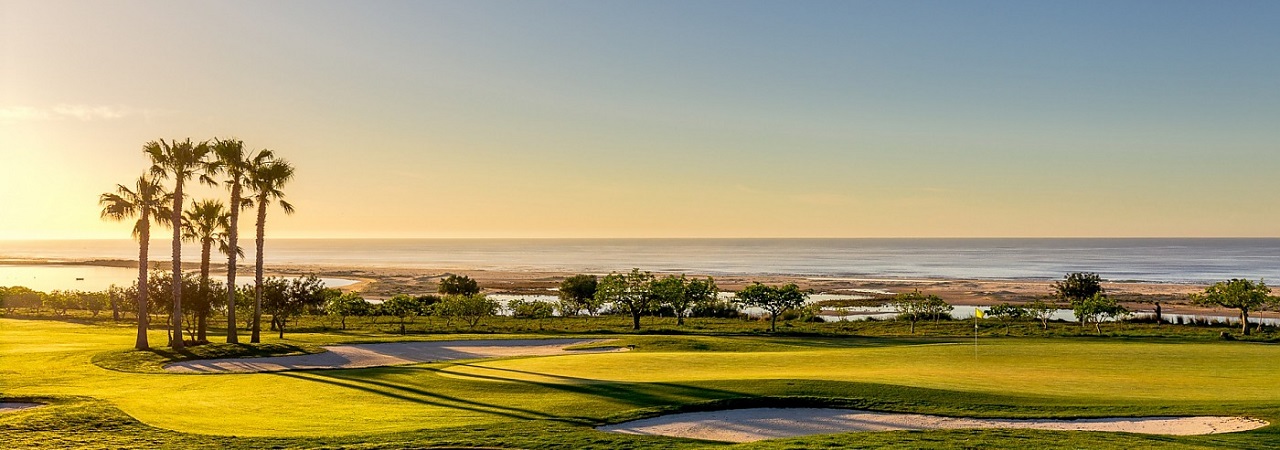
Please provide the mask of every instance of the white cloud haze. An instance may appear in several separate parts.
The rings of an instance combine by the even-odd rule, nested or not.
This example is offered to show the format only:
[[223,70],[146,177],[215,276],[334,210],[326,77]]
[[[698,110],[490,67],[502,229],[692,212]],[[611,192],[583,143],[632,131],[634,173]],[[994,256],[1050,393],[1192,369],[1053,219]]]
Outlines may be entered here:
[[18,106],[0,107],[0,120],[12,121],[35,120],[61,120],[74,119],[83,121],[102,120],[114,120],[134,116],[150,117],[162,113],[158,110],[121,106],[91,105],[79,104],[61,104],[43,108],[27,106]]

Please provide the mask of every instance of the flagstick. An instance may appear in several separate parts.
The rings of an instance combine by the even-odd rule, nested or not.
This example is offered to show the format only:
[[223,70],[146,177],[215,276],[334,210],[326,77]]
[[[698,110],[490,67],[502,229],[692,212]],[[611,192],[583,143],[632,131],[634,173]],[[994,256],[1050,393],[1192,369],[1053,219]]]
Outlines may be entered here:
[[975,320],[974,333],[974,339],[975,345],[974,350],[975,360],[978,356],[978,330],[979,326],[978,319],[979,321],[978,314],[978,310],[975,309],[974,320]]

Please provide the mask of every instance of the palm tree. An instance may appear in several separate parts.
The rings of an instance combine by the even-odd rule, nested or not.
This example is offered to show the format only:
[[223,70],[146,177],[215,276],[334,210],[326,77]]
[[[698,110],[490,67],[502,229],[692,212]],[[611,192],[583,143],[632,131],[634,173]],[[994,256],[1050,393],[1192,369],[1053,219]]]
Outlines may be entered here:
[[213,243],[219,243],[223,251],[227,248],[224,242],[224,237],[229,226],[229,215],[222,202],[217,200],[205,200],[192,203],[189,209],[183,213],[184,221],[182,225],[184,239],[193,242],[198,242],[201,246],[201,262],[200,271],[201,303],[196,307],[197,325],[197,341],[207,341],[207,323],[208,315],[212,306],[212,300],[209,296],[210,287],[209,282],[210,260]]
[[278,203],[285,213],[290,214],[294,213],[294,207],[282,198],[286,194],[280,189],[294,177],[294,167],[284,159],[272,158],[261,161],[250,170],[248,186],[252,189],[255,203],[257,207],[257,223],[254,318],[251,334],[251,343],[260,343],[261,304],[263,280],[263,256],[266,214],[268,208],[273,202]]
[[210,150],[207,142],[195,143],[188,139],[181,142],[173,140],[167,143],[163,140],[147,142],[142,149],[152,160],[151,174],[159,179],[170,178],[174,179],[174,185],[171,211],[173,227],[172,258],[172,269],[174,302],[171,324],[173,331],[170,345],[176,350],[185,347],[181,333],[182,325],[181,293],[182,275],[181,265],[182,219],[184,182],[198,175],[201,182],[215,184],[207,174],[210,165],[206,158]]
[[169,223],[171,219],[167,204],[171,199],[171,194],[165,192],[164,188],[152,178],[145,174],[137,178],[134,191],[123,185],[117,185],[116,192],[101,193],[99,202],[102,207],[101,217],[107,220],[120,221],[134,217],[138,218],[132,231],[132,236],[140,241],[137,309],[138,327],[135,348],[139,350],[149,350],[147,331],[148,327],[147,302],[148,285],[147,276],[150,227],[152,220],[159,224]]
[[269,150],[247,153],[241,140],[233,139],[215,139],[211,147],[215,159],[211,168],[213,172],[221,172],[227,174],[225,183],[230,192],[229,223],[225,248],[237,248],[235,252],[222,251],[228,256],[227,275],[228,296],[227,301],[227,343],[238,343],[238,336],[236,326],[236,295],[237,257],[244,254],[239,250],[238,237],[238,226],[240,211],[244,208],[252,206],[252,199],[243,197],[242,189],[250,183],[249,175],[253,167],[262,166],[274,156]]

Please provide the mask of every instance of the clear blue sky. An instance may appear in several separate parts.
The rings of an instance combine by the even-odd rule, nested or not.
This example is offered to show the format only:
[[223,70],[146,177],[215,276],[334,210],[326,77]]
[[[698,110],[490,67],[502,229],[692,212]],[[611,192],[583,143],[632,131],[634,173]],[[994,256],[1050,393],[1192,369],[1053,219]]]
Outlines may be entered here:
[[0,238],[117,236],[128,228],[97,221],[95,196],[142,170],[141,143],[157,138],[235,136],[288,155],[301,170],[289,192],[300,214],[273,222],[277,234],[297,236],[1277,236],[1280,208],[1280,2],[1073,1],[589,2],[35,2],[0,0],[0,209]]

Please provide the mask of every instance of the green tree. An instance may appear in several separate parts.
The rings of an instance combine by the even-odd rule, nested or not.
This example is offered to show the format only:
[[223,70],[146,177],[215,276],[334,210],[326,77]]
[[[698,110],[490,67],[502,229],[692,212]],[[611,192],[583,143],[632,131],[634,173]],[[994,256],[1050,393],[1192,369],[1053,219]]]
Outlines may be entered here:
[[652,298],[650,290],[651,282],[654,278],[650,272],[642,272],[637,268],[633,268],[631,272],[627,274],[612,273],[601,279],[598,283],[595,297],[597,302],[603,304],[608,303],[613,304],[615,308],[622,309],[629,313],[632,317],[634,330],[640,330],[640,318],[651,308]]
[[94,318],[105,308],[108,307],[109,297],[105,292],[100,291],[96,292],[77,292],[77,308],[89,311]]
[[1099,292],[1087,299],[1075,302],[1072,306],[1073,311],[1078,321],[1083,324],[1094,323],[1097,334],[1101,335],[1100,324],[1101,322],[1108,319],[1115,319],[1128,313],[1127,309],[1120,305],[1113,299]]
[[936,319],[944,313],[949,314],[953,308],[936,295],[925,295],[917,290],[912,292],[897,294],[890,304],[900,319],[910,321],[910,333],[914,333],[915,324],[920,320],[930,317]]
[[789,284],[781,286],[764,285],[757,282],[744,288],[735,295],[736,302],[745,307],[759,307],[770,313],[770,332],[776,332],[776,323],[779,316],[786,311],[801,307],[808,298],[808,293],[801,290],[796,284]]
[[922,305],[922,312],[925,317],[932,318],[935,323],[944,318],[951,319],[950,313],[955,309],[939,297],[935,295],[927,295]]
[[19,308],[34,309],[39,309],[43,302],[44,293],[22,286],[13,286],[8,288],[5,294],[4,307],[9,313],[13,313],[15,309]]
[[908,292],[894,295],[889,305],[900,319],[911,323],[911,334],[915,334],[915,322],[919,322],[924,316],[924,301],[927,297],[918,290]]
[[53,290],[44,295],[42,299],[42,305],[52,311],[58,316],[62,317],[67,315],[67,310],[76,305],[77,297],[75,293],[71,291]]
[[355,292],[348,292],[330,299],[325,306],[326,313],[340,317],[342,329],[346,329],[345,319],[349,316],[363,316],[369,314],[372,305]]
[[584,310],[590,315],[594,315],[602,305],[594,299],[597,288],[598,280],[595,275],[579,274],[567,278],[560,284],[558,294],[561,301],[562,309],[568,315],[575,315]]
[[1204,306],[1216,306],[1240,310],[1242,332],[1245,336],[1249,334],[1248,320],[1250,311],[1257,310],[1274,301],[1270,294],[1272,290],[1262,281],[1255,283],[1247,279],[1233,279],[1226,281],[1218,282],[1208,287],[1204,293],[1192,295],[1192,299],[1196,304]]
[[[173,281],[167,277],[165,271],[157,270],[150,275],[156,280],[147,286],[151,313],[163,315],[173,315],[173,304],[172,299],[175,291],[181,292],[181,300],[184,304],[193,304],[197,301],[196,297],[200,296],[200,288],[198,274],[184,272],[181,277],[179,290],[175,290]],[[195,315],[187,315],[193,311],[187,310],[184,314],[177,327],[170,326],[166,328],[169,341],[183,340],[182,336],[184,321],[186,321],[188,333],[193,340],[195,339]]]
[[713,310],[715,305],[719,302],[719,289],[713,278],[708,276],[704,279],[690,279],[686,289],[686,297],[691,302],[688,307],[690,317],[694,309],[700,306],[711,306]]
[[293,179],[295,168],[284,159],[272,157],[268,159],[256,159],[253,166],[249,168],[247,186],[252,192],[253,198],[252,202],[257,206],[254,314],[251,332],[251,343],[259,343],[262,306],[262,286],[266,216],[269,205],[278,204],[286,214],[292,214],[295,210],[292,204],[284,200],[283,186]]
[[238,317],[243,323],[244,330],[251,330],[254,318],[253,313],[255,305],[256,286],[245,284],[234,289],[236,301],[235,306],[236,312],[234,317]]
[[496,301],[489,299],[483,294],[473,295],[446,295],[436,307],[443,318],[458,318],[467,323],[470,329],[474,329],[482,319],[498,314],[499,305]]
[[[174,289],[173,295],[172,322],[173,329],[181,329],[183,317],[181,283],[182,271],[181,266],[182,218],[185,182],[194,177],[213,185],[213,180],[207,176],[209,164],[207,159],[210,149],[206,142],[194,143],[189,139],[180,142],[173,139],[167,143],[162,139],[144,144],[143,150],[150,158],[152,162],[150,173],[158,179],[171,178],[174,182],[172,205],[170,210],[173,233],[172,246],[172,278]],[[183,349],[184,343],[181,334],[177,333],[170,345],[176,349]]]
[[[1096,295],[1105,293],[1105,289],[1101,285],[1101,278],[1097,273],[1075,272],[1065,276],[1063,280],[1054,283],[1053,288],[1057,297],[1070,305],[1074,309],[1091,299]],[[1078,322],[1081,327],[1086,326],[1085,321]]]
[[678,276],[670,275],[653,281],[650,288],[655,302],[659,305],[671,308],[677,319],[677,325],[684,325],[684,319],[689,316],[691,308],[700,302],[705,302],[714,300],[719,291],[713,279],[709,277],[704,280],[696,279],[688,279],[683,275]]
[[[252,206],[252,198],[244,197],[244,189],[250,186],[252,170],[256,167],[261,167],[274,158],[274,154],[268,149],[255,152],[246,151],[242,141],[235,139],[215,139],[210,148],[215,158],[209,167],[211,174],[225,174],[224,183],[230,194],[228,209],[228,224],[226,236],[226,249],[236,249],[232,252],[226,251],[222,252],[228,257],[226,286],[238,286],[237,281],[238,258],[243,256],[239,244],[239,218],[241,210]],[[226,342],[231,343],[238,343],[238,333],[236,328],[238,308],[241,294],[240,289],[228,289],[226,302],[227,312],[227,327]],[[240,317],[250,317],[244,314]]]
[[384,314],[393,316],[399,318],[400,331],[402,335],[406,334],[406,321],[410,318],[422,314],[420,303],[411,296],[406,294],[396,294],[381,304],[381,310]]
[[112,310],[113,321],[117,322],[120,320],[121,306],[125,298],[125,289],[113,284],[111,284],[106,291],[107,296],[108,294],[109,305]]
[[1021,306],[1015,305],[1008,303],[1000,303],[989,308],[987,315],[997,319],[1005,325],[1006,335],[1009,335],[1010,323],[1027,316],[1027,310]]
[[1054,312],[1058,309],[1058,305],[1039,299],[1026,304],[1022,307],[1029,316],[1040,322],[1044,330],[1048,330],[1048,323]]
[[649,288],[654,306],[659,307],[663,306],[670,307],[677,318],[677,324],[681,325],[691,303],[687,298],[688,279],[683,275],[669,275],[651,280]]
[[149,350],[147,331],[149,324],[147,289],[148,285],[148,251],[150,239],[150,230],[153,219],[158,224],[170,223],[172,217],[167,205],[172,197],[151,177],[145,174],[136,180],[134,190],[122,185],[117,185],[116,191],[100,195],[99,203],[102,207],[101,217],[106,220],[121,221],[137,217],[131,234],[139,243],[139,253],[137,301],[137,332],[135,342],[135,350]]
[[197,321],[196,341],[207,342],[207,321],[212,309],[214,300],[211,296],[210,281],[209,277],[211,252],[215,243],[219,243],[222,251],[227,251],[225,238],[229,224],[229,214],[222,203],[216,200],[194,201],[188,210],[183,213],[183,238],[190,242],[200,243],[201,249],[200,280],[199,288],[200,294],[190,307],[196,313]]
[[550,302],[534,300],[525,300],[517,299],[509,302],[507,306],[512,313],[512,316],[516,318],[537,320],[540,331],[543,327],[543,320],[554,316],[555,306]]
[[467,276],[463,275],[462,276],[450,274],[439,282],[437,289],[438,293],[442,295],[452,295],[473,296],[480,293],[480,289],[477,282]]
[[321,280],[313,274],[287,280],[275,278],[269,280],[268,289],[264,290],[263,301],[263,306],[272,316],[271,328],[279,332],[279,337],[283,339],[288,320],[310,311],[316,311],[323,307],[328,297],[327,290]]

